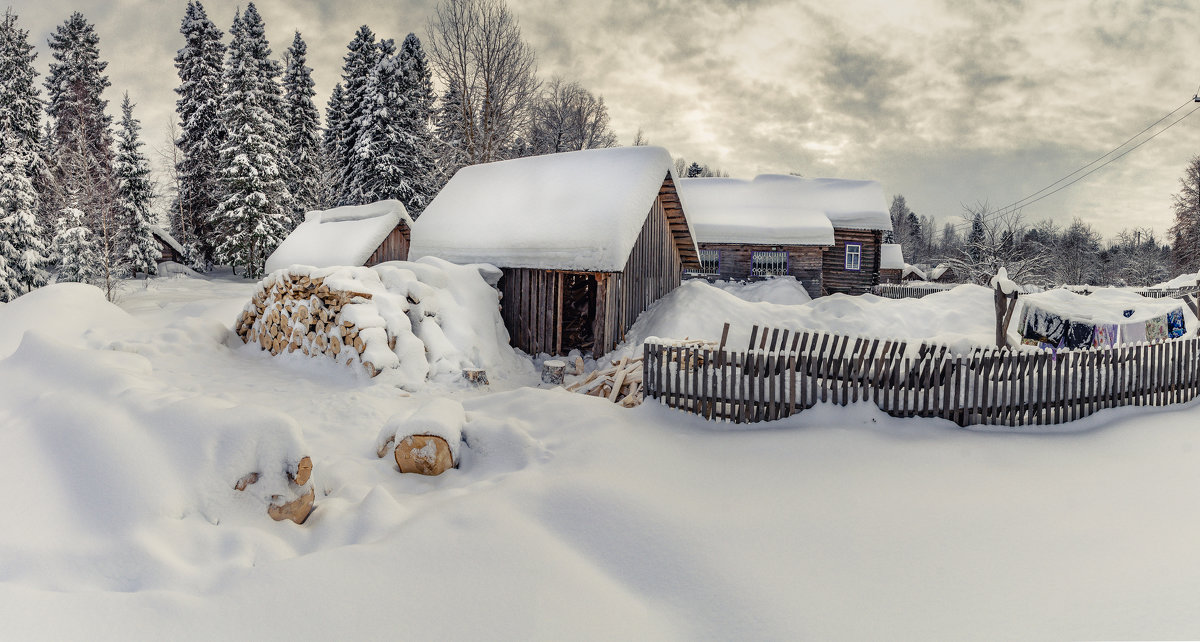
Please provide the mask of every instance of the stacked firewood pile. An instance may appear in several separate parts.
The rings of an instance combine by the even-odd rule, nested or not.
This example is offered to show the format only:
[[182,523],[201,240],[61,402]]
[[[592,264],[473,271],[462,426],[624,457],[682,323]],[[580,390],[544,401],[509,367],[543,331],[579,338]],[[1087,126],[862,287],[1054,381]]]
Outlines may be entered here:
[[[340,290],[329,287],[321,277],[281,272],[272,279],[264,280],[250,302],[245,307],[236,325],[236,331],[245,343],[256,343],[274,355],[299,351],[308,356],[323,355],[348,366],[361,365],[372,378],[382,370],[369,359],[369,350],[373,344],[386,342],[389,351],[395,349],[396,337],[390,334],[377,314],[351,314],[356,304],[368,303],[373,296],[368,293]],[[359,325],[363,317],[380,321],[365,329]]]
[[[623,357],[618,361],[613,361],[608,367],[599,367],[591,372],[585,379],[568,387],[567,390],[592,396],[605,398],[624,407],[639,406],[642,400],[642,357],[633,358]],[[578,359],[576,365],[576,374],[583,374],[582,359]]]

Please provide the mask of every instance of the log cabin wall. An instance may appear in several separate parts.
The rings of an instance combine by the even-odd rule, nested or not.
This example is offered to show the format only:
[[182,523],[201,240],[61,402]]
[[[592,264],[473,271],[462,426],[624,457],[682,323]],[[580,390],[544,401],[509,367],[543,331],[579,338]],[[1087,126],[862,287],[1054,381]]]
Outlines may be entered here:
[[[831,293],[859,294],[867,292],[879,282],[880,248],[883,232],[871,230],[834,229],[835,245],[825,251],[823,261],[823,285],[826,292]],[[847,243],[857,243],[861,245],[860,270],[846,270],[845,265],[845,250]]]
[[386,237],[367,260],[365,266],[370,266],[389,261],[404,261],[408,259],[411,234],[406,222],[401,221]]
[[664,199],[661,193],[650,210],[622,272],[603,274],[598,277],[596,327],[594,332],[595,342],[591,349],[595,356],[608,352],[625,339],[625,334],[643,311],[660,298],[680,285],[682,278],[682,257],[675,239],[675,233],[664,208]]
[[700,243],[701,250],[719,250],[719,270],[716,278],[740,280],[755,278],[752,271],[752,253],[758,251],[788,251],[788,273],[802,283],[809,295],[815,298],[822,295],[822,277],[823,269],[822,260],[824,247],[818,246],[731,244],[718,243]]
[[880,269],[879,283],[884,283],[899,284],[902,280],[902,271],[897,269]]

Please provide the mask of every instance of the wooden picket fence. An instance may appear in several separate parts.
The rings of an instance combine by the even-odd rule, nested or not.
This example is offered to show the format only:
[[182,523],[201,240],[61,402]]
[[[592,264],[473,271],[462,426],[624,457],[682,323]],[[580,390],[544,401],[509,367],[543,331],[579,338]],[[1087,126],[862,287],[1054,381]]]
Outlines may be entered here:
[[963,426],[979,424],[1005,426],[1052,425],[1071,422],[1104,409],[1125,406],[1161,406],[1186,402],[1200,395],[1200,338],[1090,350],[1025,352],[981,348],[969,354],[952,354],[946,346],[811,332],[753,328],[748,350],[704,349],[657,340],[644,344],[643,381],[645,398],[711,419],[743,423],[782,419],[821,402],[843,405],[868,401],[894,417],[941,417]]
[[897,284],[877,284],[871,288],[871,293],[883,297],[892,299],[919,298],[946,291],[955,287],[959,284],[939,285],[927,285],[917,286]]

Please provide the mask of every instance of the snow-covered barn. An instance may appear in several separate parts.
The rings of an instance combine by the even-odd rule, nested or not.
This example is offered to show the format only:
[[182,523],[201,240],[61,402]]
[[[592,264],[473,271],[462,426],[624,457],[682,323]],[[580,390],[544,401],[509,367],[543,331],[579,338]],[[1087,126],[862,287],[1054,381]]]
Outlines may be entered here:
[[957,275],[951,266],[946,263],[941,263],[936,266],[927,272],[928,281],[942,283],[954,283],[958,281]]
[[900,283],[903,279],[906,266],[901,245],[893,243],[885,243],[880,245],[880,260],[879,283]]
[[748,180],[727,178],[691,178],[678,181],[688,206],[688,217],[695,231],[701,259],[701,274],[707,277],[742,280],[757,277],[791,275],[802,283],[811,297],[822,295],[822,260],[825,249],[834,245],[834,230],[827,216],[821,211],[807,207],[801,200],[797,183],[785,181]]
[[702,178],[681,180],[681,187],[696,225],[702,252],[706,250],[706,271],[714,271],[720,277],[737,278],[790,274],[802,281],[813,296],[825,293],[863,293],[879,282],[881,235],[892,227],[880,184],[871,180],[811,179],[788,175],[760,175],[750,181],[716,178]]
[[278,247],[266,261],[265,270],[271,272],[293,265],[304,265],[322,268],[340,266],[370,266],[389,261],[408,259],[412,221],[402,203],[396,200],[384,200],[365,205],[337,207],[329,210],[308,212],[305,219]]
[[470,166],[459,170],[421,215],[412,239],[412,257],[435,256],[457,263],[489,263],[501,268],[502,315],[513,345],[529,353],[562,354],[575,348],[601,355],[616,346],[642,311],[680,284],[684,269],[699,269],[693,232],[676,191],[671,157],[664,148],[648,146],[577,151]]
[[160,255],[156,262],[161,263],[169,261],[180,263],[184,263],[184,251],[181,245],[165,230],[156,226],[151,226],[151,232],[159,246]]

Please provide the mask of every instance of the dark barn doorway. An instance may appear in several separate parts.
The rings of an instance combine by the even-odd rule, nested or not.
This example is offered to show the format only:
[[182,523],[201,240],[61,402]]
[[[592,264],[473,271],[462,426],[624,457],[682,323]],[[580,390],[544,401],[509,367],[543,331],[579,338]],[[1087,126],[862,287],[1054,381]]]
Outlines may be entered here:
[[592,273],[562,273],[562,296],[560,325],[561,329],[559,353],[564,354],[575,348],[585,352],[591,351],[594,344],[594,326],[596,307],[597,281]]

